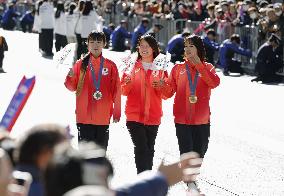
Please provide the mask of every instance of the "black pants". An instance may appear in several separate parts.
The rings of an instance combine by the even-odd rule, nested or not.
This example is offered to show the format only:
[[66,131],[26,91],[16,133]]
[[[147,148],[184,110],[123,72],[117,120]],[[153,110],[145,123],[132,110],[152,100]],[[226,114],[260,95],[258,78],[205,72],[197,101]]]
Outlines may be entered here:
[[55,34],[55,45],[56,51],[58,51],[62,48],[64,48],[67,44],[67,37],[63,35],[57,34]]
[[107,149],[109,137],[109,125],[97,125],[87,124],[77,123],[78,135],[79,142],[82,141],[92,141],[101,146]]
[[196,125],[191,125],[181,124],[175,123],[176,129],[176,134],[178,141],[180,153],[181,154],[192,151],[194,151],[200,154],[200,158],[201,156],[203,158],[208,148],[209,139],[210,135],[210,124]]
[[113,45],[112,50],[113,51],[124,52],[127,48],[125,45],[121,44],[115,44],[117,45]]
[[241,66],[242,63],[239,61],[233,59],[231,60],[226,61],[228,62],[228,67],[226,69],[228,70],[225,70],[233,73],[237,73],[244,74],[244,71],[242,67]]
[[39,48],[42,52],[43,50],[43,44],[44,46],[43,41],[44,43],[43,37],[41,31],[39,34],[39,43],[38,41],[39,45]]
[[31,32],[32,32],[33,23],[31,23],[21,22],[20,24],[23,32],[25,33],[26,31]]
[[146,170],[151,170],[153,165],[154,149],[155,141],[157,134],[159,125],[145,125],[137,122],[129,121],[126,124],[130,134],[132,141],[134,145],[135,163],[136,163],[137,173],[140,173]]
[[46,54],[47,55],[52,55],[53,53],[52,54],[53,42],[53,29],[41,29],[42,39],[42,49]]
[[77,59],[80,59],[82,54],[83,54],[83,47],[81,35],[76,33],[75,36],[76,34],[77,46]]
[[0,69],[1,69],[3,65],[4,53],[3,51],[2,55],[0,51]]

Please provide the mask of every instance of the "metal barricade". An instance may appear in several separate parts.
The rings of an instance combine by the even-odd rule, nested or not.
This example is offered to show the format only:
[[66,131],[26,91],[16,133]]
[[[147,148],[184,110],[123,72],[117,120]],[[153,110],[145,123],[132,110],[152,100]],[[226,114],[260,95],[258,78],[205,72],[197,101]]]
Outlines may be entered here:
[[249,72],[253,73],[255,68],[257,51],[259,46],[258,45],[258,39],[257,41],[258,33],[258,27],[254,26],[245,26],[243,27],[236,27],[235,29],[235,33],[239,34],[241,39],[241,45],[243,48],[250,49],[252,52],[252,57],[250,58],[244,56],[238,55],[236,55],[237,59],[241,60],[242,64],[242,66],[248,70]]
[[[229,23],[220,23],[215,26],[215,30],[218,36],[216,41],[221,44],[225,39],[229,39],[232,34],[236,33],[240,35],[242,43],[242,47],[246,48],[251,50],[253,54],[252,58],[248,58],[240,55],[236,55],[236,58],[242,62],[242,66],[250,73],[254,72],[256,61],[256,57],[259,46],[258,41],[258,27],[254,26],[234,27]],[[163,25],[164,27],[156,36],[157,41],[162,44],[162,49],[166,48],[168,42],[174,34],[181,33],[187,31],[194,33],[194,32],[199,35],[203,35],[205,32],[203,28],[205,26],[199,21],[192,21],[184,19],[173,20],[171,19],[160,19],[150,18],[150,22],[149,26],[152,27],[155,23]],[[128,23],[127,31],[133,32],[135,28],[141,21],[142,17],[140,16],[127,17],[121,14],[111,15],[104,14],[105,23],[108,24],[112,21],[117,27],[122,19],[126,20]],[[215,57],[215,62],[217,62],[219,55],[217,51]],[[284,75],[284,69],[279,70],[279,74]]]

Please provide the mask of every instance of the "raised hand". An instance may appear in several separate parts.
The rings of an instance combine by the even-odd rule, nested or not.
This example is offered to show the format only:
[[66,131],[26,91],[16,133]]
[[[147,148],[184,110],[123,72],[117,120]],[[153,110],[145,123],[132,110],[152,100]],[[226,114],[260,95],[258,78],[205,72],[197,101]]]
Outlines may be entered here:
[[198,55],[193,56],[195,57],[190,58],[190,62],[194,65],[198,65],[202,64],[202,63],[199,57],[198,56]]
[[74,72],[72,68],[70,68],[68,74],[69,77],[73,77],[74,76]]
[[131,82],[131,77],[130,76],[126,76],[124,79],[125,84],[127,84]]
[[155,88],[162,88],[164,86],[165,82],[163,78],[159,79],[161,80],[153,81],[152,83],[152,87]]

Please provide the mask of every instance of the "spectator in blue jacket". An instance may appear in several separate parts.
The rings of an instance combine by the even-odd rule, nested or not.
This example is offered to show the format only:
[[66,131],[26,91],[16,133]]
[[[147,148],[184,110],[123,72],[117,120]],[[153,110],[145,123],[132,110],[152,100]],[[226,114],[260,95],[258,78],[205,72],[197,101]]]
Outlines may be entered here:
[[125,39],[129,39],[133,36],[132,35],[131,33],[127,31],[127,22],[125,20],[121,20],[120,25],[117,27],[115,29],[112,33],[111,36],[112,50],[115,51],[123,52],[124,51],[128,48],[127,47],[125,44]]
[[184,38],[190,35],[190,33],[188,32],[183,32],[185,33],[174,35],[169,41],[166,50],[168,52],[171,54],[171,62],[174,63],[177,61],[183,62],[184,46]]
[[220,47],[219,58],[219,64],[222,69],[223,69],[223,74],[226,76],[228,76],[230,71],[231,72],[236,73],[240,73],[242,76],[244,73],[244,71],[241,66],[241,62],[234,59],[234,55],[237,54],[238,54],[249,57],[253,56],[251,50],[240,47],[240,37],[238,34],[234,34],[228,39],[224,40]]
[[[111,163],[105,156],[105,151],[93,143],[79,143],[79,151],[73,149],[68,145],[59,145],[53,158],[46,170],[45,175],[46,188],[47,192],[46,196],[72,196],[80,196],[88,191],[80,186],[89,185],[93,185],[93,192],[88,192],[89,195],[98,194],[99,190],[105,192],[99,195],[108,195],[107,193],[111,193],[110,195],[123,196],[166,196],[169,186],[173,185],[183,180],[186,182],[191,182],[196,179],[198,170],[202,162],[202,160],[197,153],[193,152],[187,153],[181,156],[181,161],[167,165],[161,164],[157,172],[149,171],[145,171],[137,176],[139,178],[127,186],[111,190],[109,186],[109,181],[113,175],[113,168]],[[77,186],[80,190],[76,190]]]
[[107,26],[103,26],[103,31],[105,35],[106,39],[106,44],[105,48],[108,48],[110,43],[110,39],[111,35],[115,28],[115,25],[112,23],[111,23]]
[[204,37],[203,38],[203,42],[205,47],[207,63],[208,62],[212,64],[215,65],[214,58],[215,51],[218,51],[220,46],[219,43],[215,42],[216,38],[216,33],[214,29],[210,29],[207,31],[207,35]]
[[2,20],[2,25],[3,29],[8,30],[13,30],[15,28],[16,24],[16,20],[15,18],[21,15],[17,12],[16,12],[14,8],[15,8],[15,4],[13,3],[9,3],[8,9],[4,12]]
[[32,31],[34,21],[35,11],[36,10],[31,10],[33,11],[28,11],[24,14],[20,20],[20,24],[23,32],[25,33],[27,31],[31,33]]
[[133,35],[132,33],[131,46],[131,51],[134,52],[138,49],[136,48],[138,43],[139,38],[143,35],[148,31],[149,21],[149,19],[147,18],[143,18],[141,22],[134,30]]

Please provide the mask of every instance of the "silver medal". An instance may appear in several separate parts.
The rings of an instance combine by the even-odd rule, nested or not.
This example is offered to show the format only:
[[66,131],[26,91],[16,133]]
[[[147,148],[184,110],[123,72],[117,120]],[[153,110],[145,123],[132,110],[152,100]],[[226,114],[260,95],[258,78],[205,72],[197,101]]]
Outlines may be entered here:
[[95,100],[99,100],[102,99],[102,93],[99,91],[95,91],[97,92],[94,92],[93,96]]

